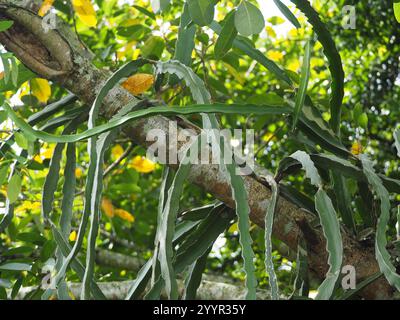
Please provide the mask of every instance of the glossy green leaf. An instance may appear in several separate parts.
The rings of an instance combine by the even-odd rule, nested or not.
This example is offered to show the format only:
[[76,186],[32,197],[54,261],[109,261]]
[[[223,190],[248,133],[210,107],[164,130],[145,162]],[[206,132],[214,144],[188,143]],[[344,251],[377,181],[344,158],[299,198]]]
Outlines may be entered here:
[[200,26],[204,26],[208,25],[213,21],[214,15],[214,2],[209,0],[187,0],[187,2],[189,9],[190,14],[193,21]]
[[300,86],[296,95],[295,107],[294,110],[293,119],[292,130],[294,130],[296,126],[305,101],[305,96],[306,98],[308,84],[310,76],[310,71],[311,49],[311,42],[308,40],[305,48],[305,52],[303,60],[302,70],[301,71]]
[[[163,115],[167,116],[178,115],[185,115],[203,113],[241,114],[250,114],[259,115],[272,114],[270,115],[288,114],[292,112],[291,107],[284,107],[252,105],[227,105],[215,103],[207,105],[196,105],[181,107],[173,107],[165,108],[165,106],[148,108],[143,110],[133,111],[120,118],[111,120],[107,123],[88,130],[78,134],[68,135],[56,135],[34,129],[23,120],[5,103],[3,107],[17,126],[27,134],[46,142],[67,143],[82,141],[97,135],[119,127],[131,121],[155,115]],[[137,101],[127,104],[132,107],[136,106]]]
[[297,28],[301,28],[301,26],[299,22],[295,16],[289,9],[286,5],[279,0],[273,0],[275,4],[288,20]]
[[185,3],[182,15],[181,15],[179,28],[177,42],[176,40],[174,59],[179,61],[185,65],[190,66],[192,61],[192,53],[195,45],[194,38],[196,30],[196,25],[189,25],[191,21],[187,2]]
[[241,35],[246,37],[254,34],[258,34],[264,29],[265,23],[264,18],[260,10],[254,5],[250,2],[246,0],[242,0],[235,14],[235,25],[237,30]]
[[395,145],[397,150],[397,154],[399,158],[400,156],[400,129],[396,129],[394,133]]
[[[159,257],[162,276],[165,282],[168,298],[176,300],[178,297],[178,287],[172,261],[174,252],[173,245],[173,241],[175,230],[175,222],[178,214],[180,198],[182,193],[184,184],[190,172],[191,164],[186,162],[186,157],[190,157],[190,147],[186,152],[184,159],[181,162],[170,187],[168,191],[168,198],[166,199],[159,231]],[[197,139],[192,143],[197,143],[198,139]]]
[[207,259],[212,247],[210,247],[205,253],[190,266],[187,277],[185,281],[185,289],[183,295],[183,299],[188,300],[195,300],[197,291],[201,283],[202,277],[206,267]]
[[4,20],[0,21],[0,32],[3,32],[10,28],[13,24],[15,22],[8,20]]
[[329,270],[325,279],[318,289],[318,293],[316,299],[321,300],[327,300],[332,297],[336,284],[340,275],[343,256],[343,246],[339,223],[337,219],[335,210],[330,199],[324,190],[320,188],[315,196],[316,206],[320,219],[327,245]]
[[394,2],[393,5],[394,12],[397,22],[399,22],[400,24],[400,3],[398,2]]
[[152,8],[155,13],[158,13],[164,10],[169,6],[170,2],[170,0],[151,0],[151,4]]
[[21,191],[21,186],[22,180],[20,175],[18,174],[14,174],[9,181],[7,188],[7,197],[10,203],[11,204],[12,204],[17,201],[19,195]]
[[390,284],[400,291],[400,275],[396,272],[396,268],[391,261],[391,257],[386,247],[387,244],[386,229],[390,219],[390,207],[391,209],[389,194],[385,187],[383,186],[382,181],[376,173],[372,161],[367,157],[369,156],[363,154],[360,157],[363,167],[364,173],[372,189],[379,199],[380,203],[380,216],[377,225],[375,243],[375,253],[379,266],[381,272],[383,273]]
[[339,224],[334,207],[330,199],[326,193],[322,188],[322,182],[317,170],[309,155],[301,150],[296,152],[290,156],[300,162],[306,172],[306,176],[311,180],[311,183],[319,188],[315,196],[315,206],[318,213],[326,242],[326,247],[328,254],[328,259],[329,269],[324,280],[318,289],[318,294],[316,299],[327,300],[331,298],[340,274],[343,257],[343,247]]
[[340,132],[341,110],[342,102],[344,95],[344,73],[341,58],[332,37],[325,24],[321,20],[318,14],[310,4],[308,0],[291,0],[305,15],[308,19],[318,37],[318,39],[323,46],[325,55],[327,58],[329,63],[329,67],[332,77],[332,89],[330,105],[331,115],[330,123],[336,134]]
[[269,282],[271,293],[271,300],[279,300],[279,293],[278,282],[276,274],[274,268],[273,256],[272,241],[272,237],[273,225],[276,208],[278,197],[278,185],[272,176],[268,175],[264,177],[271,188],[272,194],[267,206],[267,210],[264,221],[265,227],[265,265],[269,278]]
[[13,271],[30,271],[31,269],[31,265],[25,263],[9,262],[11,263],[7,263],[0,265],[0,270]]
[[226,20],[220,33],[217,41],[215,45],[214,51],[216,59],[221,59],[232,47],[234,41],[237,35],[237,31],[235,25],[235,16],[234,12],[232,12],[226,17],[225,21]]

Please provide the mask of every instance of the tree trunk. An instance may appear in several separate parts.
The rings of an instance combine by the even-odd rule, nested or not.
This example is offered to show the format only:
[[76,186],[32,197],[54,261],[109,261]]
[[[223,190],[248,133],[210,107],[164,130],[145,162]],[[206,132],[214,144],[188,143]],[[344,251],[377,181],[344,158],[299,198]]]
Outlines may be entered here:
[[[41,18],[31,11],[11,5],[12,1],[0,0],[0,18],[6,18],[14,21],[14,25],[8,30],[0,34],[0,41],[8,50],[12,52],[29,68],[40,76],[53,81],[77,95],[81,101],[89,105],[93,103],[97,93],[110,75],[110,71],[97,69],[91,62],[91,53],[85,49],[68,27],[61,22],[57,21],[57,29],[44,32],[41,22]],[[321,227],[315,228],[311,227],[311,221],[315,219],[314,215],[299,208],[286,199],[281,197],[278,203],[273,232],[274,236],[286,243],[293,251],[297,248],[299,237],[304,236],[310,249],[308,254],[310,267],[320,279],[324,278],[328,269],[327,262],[326,244]],[[218,165],[193,165],[189,180],[231,207],[234,207],[229,185],[220,171]],[[373,247],[364,247],[343,230],[342,232],[344,251],[344,265],[351,265],[355,267],[358,282],[380,270],[375,259]],[[249,203],[251,211],[250,219],[262,228],[266,211],[267,201],[271,195],[270,189],[253,177],[248,176],[244,178],[249,198]],[[150,143],[146,141],[146,134],[153,129],[161,129],[168,133],[169,121],[166,117],[157,116],[130,123],[123,131],[135,142],[145,147]],[[121,87],[118,86],[111,90],[105,99],[101,112],[104,117],[109,118],[134,97]],[[382,277],[363,290],[363,297],[369,299],[391,299],[393,290],[385,279]]]

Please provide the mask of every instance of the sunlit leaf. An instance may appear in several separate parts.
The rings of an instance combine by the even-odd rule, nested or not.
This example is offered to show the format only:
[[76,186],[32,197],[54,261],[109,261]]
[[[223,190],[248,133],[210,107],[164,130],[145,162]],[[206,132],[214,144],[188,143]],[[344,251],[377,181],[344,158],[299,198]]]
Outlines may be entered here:
[[95,27],[97,24],[97,19],[95,10],[90,0],[72,0],[72,3],[75,11],[80,20],[85,24],[90,27]]
[[154,82],[154,76],[150,74],[143,74],[139,73],[134,75],[130,77],[122,83],[122,86],[127,90],[133,94],[136,95],[142,94],[150,88],[151,88]]
[[32,95],[33,95],[42,103],[46,103],[49,99],[51,95],[51,88],[49,83],[46,79],[36,78],[31,80],[30,84],[31,84]]

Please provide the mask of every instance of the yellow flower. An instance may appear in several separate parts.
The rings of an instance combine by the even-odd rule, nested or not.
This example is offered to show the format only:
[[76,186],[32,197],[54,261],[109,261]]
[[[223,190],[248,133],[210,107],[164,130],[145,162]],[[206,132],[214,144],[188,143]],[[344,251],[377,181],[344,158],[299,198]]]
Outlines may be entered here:
[[24,201],[21,205],[16,208],[16,213],[23,213],[27,211],[31,211],[31,212],[35,211],[39,212],[41,207],[41,206],[40,202]]
[[275,37],[277,36],[275,31],[274,30],[271,26],[267,26],[266,29],[267,34],[271,37],[273,38],[277,38]]
[[69,236],[69,241],[74,242],[76,241],[77,237],[77,233],[76,231],[72,231]]
[[53,155],[54,147],[53,145],[53,147],[49,147],[44,149],[44,150],[41,154],[41,156],[45,159],[51,159]]
[[156,164],[150,160],[144,157],[137,155],[139,156],[134,157],[130,163],[129,166],[139,172],[144,173],[149,173],[155,170]]
[[85,24],[90,27],[95,27],[97,24],[97,19],[95,10],[90,0],[72,0],[72,3],[75,11],[80,20]]
[[279,61],[283,59],[284,55],[283,56],[282,52],[273,50],[267,53],[268,58],[275,61]]
[[32,95],[36,97],[40,103],[46,103],[50,97],[51,95],[51,87],[49,83],[46,79],[36,78],[31,80],[31,87]]
[[114,213],[122,219],[131,223],[134,222],[135,219],[134,216],[125,210],[121,209],[115,209]]
[[351,153],[354,155],[358,155],[362,153],[363,149],[363,148],[360,142],[359,141],[355,141],[352,145],[351,149]]
[[51,8],[54,2],[54,0],[44,0],[38,12],[38,15],[42,17],[44,17]]
[[121,157],[124,151],[121,145],[118,144],[114,146],[111,150],[112,157],[115,159],[117,159]]
[[83,174],[83,170],[82,169],[78,167],[78,168],[75,169],[75,176],[78,180],[79,179],[81,178]]
[[114,209],[114,207],[110,199],[109,199],[105,197],[102,200],[101,207],[103,211],[107,216],[111,218],[114,217],[114,213],[116,213]]
[[232,224],[228,230],[228,232],[233,233],[238,231],[238,225],[239,224],[236,223]]
[[33,159],[37,162],[41,164],[42,162],[43,164],[43,160],[40,155],[36,155]]
[[299,61],[297,60],[293,60],[295,61],[291,61],[288,65],[287,69],[293,71],[293,72],[297,72],[299,70],[300,66],[301,66]]

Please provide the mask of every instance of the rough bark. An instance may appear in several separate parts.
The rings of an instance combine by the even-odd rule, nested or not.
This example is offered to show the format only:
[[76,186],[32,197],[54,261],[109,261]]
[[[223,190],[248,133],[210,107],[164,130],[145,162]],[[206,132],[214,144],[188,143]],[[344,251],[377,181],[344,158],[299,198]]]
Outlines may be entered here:
[[[57,30],[51,30],[44,35],[44,31],[41,26],[41,18],[34,13],[21,8],[16,8],[10,5],[10,1],[0,0],[0,15],[13,20],[16,24],[9,30],[0,34],[0,41],[8,50],[13,52],[26,66],[39,75],[54,81],[77,95],[81,101],[87,104],[91,104],[111,71],[97,69],[90,61],[90,53],[80,45],[73,33],[65,26],[60,23]],[[327,263],[326,245],[321,228],[312,228],[311,223],[315,216],[297,207],[282,197],[279,201],[273,231],[275,236],[284,242],[291,248],[296,250],[299,237],[304,234],[309,247],[310,268],[317,274],[319,278],[323,279],[328,268]],[[194,165],[191,171],[189,180],[231,207],[235,206],[231,197],[230,188],[220,171],[217,165]],[[345,256],[344,263],[356,267],[357,279],[361,280],[377,272],[379,268],[374,256],[374,250],[370,247],[364,247],[343,230],[344,252]],[[268,187],[253,177],[245,177],[246,188],[249,195],[249,203],[251,210],[250,219],[262,228],[267,203],[271,193]],[[151,129],[162,129],[168,132],[169,121],[166,117],[158,116],[134,122],[124,129],[126,134],[139,144],[147,147],[146,136]],[[109,118],[134,97],[121,87],[115,87],[106,97],[102,110],[102,116]],[[393,290],[382,277],[363,291],[364,298],[371,299],[387,299],[391,297]]]

